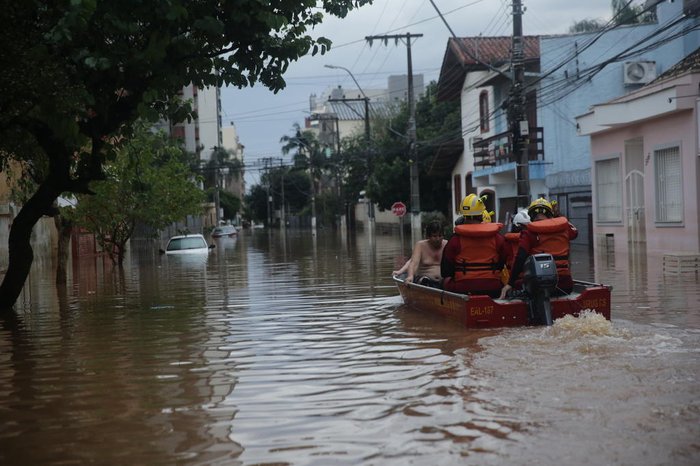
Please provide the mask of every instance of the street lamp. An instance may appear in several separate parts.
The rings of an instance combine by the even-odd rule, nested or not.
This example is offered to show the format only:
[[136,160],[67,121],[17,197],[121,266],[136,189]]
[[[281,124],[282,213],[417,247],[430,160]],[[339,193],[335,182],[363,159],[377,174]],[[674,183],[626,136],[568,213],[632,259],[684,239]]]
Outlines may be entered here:
[[368,98],[362,89],[359,84],[350,70],[344,67],[327,64],[323,66],[330,69],[341,69],[347,72],[350,76],[358,88],[358,89],[362,94],[365,99],[367,99]]
[[[370,163],[369,158],[370,131],[369,116],[369,99],[361,87],[351,71],[347,68],[340,66],[326,64],[324,67],[331,69],[341,69],[348,73],[359,90],[362,94],[365,108],[365,136],[367,147],[367,162]],[[368,226],[371,234],[374,230],[374,207],[372,203],[368,201]]]
[[[350,76],[360,92],[362,93],[365,109],[365,136],[367,144],[369,144],[370,138],[369,112],[369,99],[350,70],[344,67],[327,64],[323,66],[330,69],[341,69],[347,72]],[[352,99],[346,99],[349,100],[354,100]],[[359,99],[353,99],[356,100],[361,100]]]

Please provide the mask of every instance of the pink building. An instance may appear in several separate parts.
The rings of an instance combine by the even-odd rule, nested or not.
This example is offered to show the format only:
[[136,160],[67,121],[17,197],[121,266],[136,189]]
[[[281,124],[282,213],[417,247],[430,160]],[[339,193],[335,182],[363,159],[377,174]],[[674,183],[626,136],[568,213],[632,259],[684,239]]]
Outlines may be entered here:
[[592,164],[593,222],[594,244],[596,248],[613,246],[617,250],[637,249],[654,255],[669,253],[700,253],[699,209],[700,201],[700,47],[650,83],[620,98],[592,106],[589,112],[576,118],[579,135],[590,135]]

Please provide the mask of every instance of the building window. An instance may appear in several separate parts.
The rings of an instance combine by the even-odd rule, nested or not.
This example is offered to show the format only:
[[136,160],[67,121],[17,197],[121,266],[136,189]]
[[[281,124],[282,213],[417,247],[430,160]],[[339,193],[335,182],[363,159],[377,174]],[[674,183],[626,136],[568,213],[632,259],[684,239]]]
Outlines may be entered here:
[[622,196],[620,176],[620,161],[618,157],[613,159],[601,160],[595,162],[596,189],[596,199],[597,221],[602,222],[620,222],[622,219]]
[[682,189],[681,168],[680,151],[678,146],[654,150],[656,190],[656,222],[682,222]]
[[453,180],[454,204],[455,208],[455,212],[459,213],[462,199],[461,190],[461,177],[459,174],[455,174]]
[[489,132],[489,112],[488,91],[482,91],[479,96],[480,127],[481,132]]

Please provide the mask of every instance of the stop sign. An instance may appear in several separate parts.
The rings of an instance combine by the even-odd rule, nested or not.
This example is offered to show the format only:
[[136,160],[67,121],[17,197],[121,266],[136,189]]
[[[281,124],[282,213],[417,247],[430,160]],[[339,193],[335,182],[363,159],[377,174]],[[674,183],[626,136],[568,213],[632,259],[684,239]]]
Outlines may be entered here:
[[407,209],[405,204],[399,201],[393,204],[391,208],[393,214],[397,216],[402,217],[406,214]]

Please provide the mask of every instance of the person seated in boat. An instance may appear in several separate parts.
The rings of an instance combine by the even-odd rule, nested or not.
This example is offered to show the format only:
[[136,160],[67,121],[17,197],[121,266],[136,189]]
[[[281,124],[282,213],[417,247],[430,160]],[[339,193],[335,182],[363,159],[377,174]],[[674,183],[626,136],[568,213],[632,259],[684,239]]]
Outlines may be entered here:
[[413,282],[432,287],[440,287],[442,279],[440,272],[440,263],[443,250],[448,241],[444,239],[442,223],[436,221],[428,224],[425,231],[426,239],[418,241],[414,247],[411,257],[401,269],[392,273],[397,276],[405,272],[407,273],[406,282]]
[[521,273],[527,257],[534,254],[545,253],[552,255],[557,265],[558,282],[557,287],[561,293],[570,293],[573,289],[573,280],[571,275],[569,258],[570,242],[578,236],[578,230],[563,216],[555,217],[550,203],[542,197],[531,203],[527,210],[531,221],[524,230],[520,233],[517,253],[514,260],[508,284],[503,287],[499,298],[504,299],[509,291],[516,285],[516,281]]
[[455,234],[450,239],[444,249],[441,263],[441,271],[443,278],[443,289],[454,292],[487,295],[494,297],[498,296],[502,283],[500,277],[507,255],[507,251],[504,237],[499,232],[503,225],[499,223],[483,223],[484,213],[486,209],[482,199],[474,194],[470,194],[463,199],[460,209],[463,218],[456,225],[454,230]]

